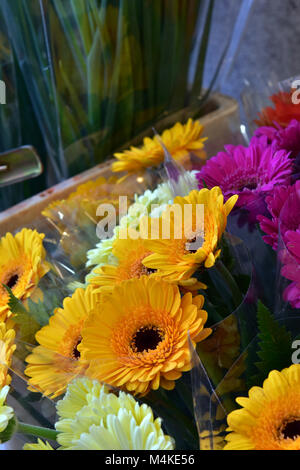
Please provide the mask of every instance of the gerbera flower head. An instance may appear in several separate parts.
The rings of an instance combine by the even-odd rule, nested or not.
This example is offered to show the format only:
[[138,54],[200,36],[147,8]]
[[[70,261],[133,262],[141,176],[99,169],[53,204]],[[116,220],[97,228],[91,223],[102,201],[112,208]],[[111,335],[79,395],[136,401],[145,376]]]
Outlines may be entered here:
[[0,318],[5,319],[10,313],[8,304],[9,298],[9,294],[3,286],[3,283],[11,289],[15,297],[23,301],[31,296],[39,281],[50,269],[50,265],[45,261],[46,253],[43,244],[44,234],[40,234],[36,230],[24,229],[13,236],[10,232],[0,239]]
[[220,187],[226,199],[234,194],[238,194],[239,196],[236,206],[247,210],[253,214],[261,214],[265,212],[265,207],[264,198],[271,193],[276,185],[289,185],[292,171],[292,162],[289,158],[289,154],[284,150],[274,151],[272,147],[264,144],[252,144],[248,147],[238,146],[225,146],[226,152],[221,152],[210,159],[198,174],[199,186],[201,188],[205,185],[209,188],[216,186]]
[[[224,203],[224,198],[220,187],[215,187],[210,190],[205,188],[199,191],[195,190],[185,197],[176,197],[173,205],[169,206],[158,221],[158,237],[147,238],[150,221],[146,219],[141,230],[142,237],[146,240],[146,245],[152,253],[142,261],[147,268],[157,270],[157,274],[170,282],[186,280],[202,265],[208,268],[213,266],[216,259],[220,254],[219,243],[226,227],[228,215],[239,197],[235,194]],[[198,208],[202,205],[204,209],[204,217],[197,216]],[[170,227],[169,237],[163,237],[164,227]],[[199,240],[199,245],[195,246],[193,242]]]
[[290,152],[290,158],[295,158],[300,152],[300,121],[293,119],[286,128],[279,129],[276,133],[274,138],[273,143],[276,149],[283,149]]
[[142,262],[150,253],[149,249],[146,248],[144,240],[140,239],[138,232],[131,230],[121,230],[119,234],[119,238],[113,243],[112,254],[118,260],[117,265],[106,265],[93,270],[95,276],[90,279],[90,283],[94,287],[95,292],[102,291],[111,291],[114,285],[120,283],[125,280],[142,277],[140,276],[145,275],[153,276],[156,273],[144,266]]
[[93,293],[91,288],[84,289],[78,288],[71,297],[65,298],[63,304],[63,308],[56,309],[53,316],[49,319],[49,325],[43,327],[36,335],[36,339],[39,344],[26,359],[28,365],[25,372],[30,378],[28,382],[31,390],[41,392],[48,396],[56,397],[62,394],[65,390],[69,382],[79,375],[84,375],[89,363],[82,359],[78,348],[82,338],[82,332],[86,319],[91,311],[99,300],[98,295]]
[[118,395],[111,393],[106,386],[87,378],[77,379],[69,385],[65,396],[57,405],[59,419],[55,426],[59,432],[57,440],[64,450],[171,450],[175,447],[173,439],[163,433],[160,418],[154,419],[151,408],[145,404],[140,405],[132,396],[121,391]]
[[284,290],[283,295],[284,300],[289,302],[293,308],[300,309],[300,223],[299,228],[294,231],[289,231],[285,232],[285,238],[284,236],[286,250],[281,258],[282,258],[283,266],[281,270],[281,274],[286,278],[293,282]]
[[283,127],[287,127],[293,119],[300,121],[300,104],[294,104],[292,100],[292,95],[295,90],[294,89],[289,92],[285,92],[281,91],[271,96],[270,99],[272,102],[274,107],[269,106],[263,109],[255,122],[259,126],[273,126],[277,124]]
[[[275,186],[273,192],[266,197],[268,216],[258,215],[257,219],[260,223],[261,230],[267,234],[262,237],[266,243],[272,246],[274,250],[277,250],[278,244],[280,214],[282,209],[291,193],[295,191],[295,186]],[[294,221],[299,220],[299,226],[300,224],[300,219],[297,211],[292,209],[291,218],[286,218],[281,225],[281,235],[284,239],[285,232],[291,227],[288,221],[292,222],[294,228]]]
[[254,387],[250,389],[248,398],[240,397],[236,401],[242,408],[231,412],[228,417],[228,422],[230,433],[226,436],[227,442],[224,450],[300,450],[300,364],[295,364],[280,372],[275,370],[271,372],[268,377],[264,382],[263,387]]
[[300,151],[300,121],[293,119],[285,129],[279,126],[273,127],[261,127],[256,130],[251,140],[251,144],[259,143],[273,146],[274,150],[286,150],[289,154],[290,158],[294,159],[299,155]]
[[95,222],[99,219],[96,214],[99,204],[103,203],[108,203],[113,204],[117,209],[119,201],[117,191],[117,180],[114,176],[108,179],[101,177],[93,181],[89,181],[77,187],[75,191],[70,194],[67,199],[59,200],[52,202],[43,210],[42,214],[57,224],[60,228],[65,228],[66,218],[80,225],[83,224],[90,219]]
[[155,135],[153,139],[146,137],[141,148],[133,147],[121,153],[114,154],[118,161],[112,164],[112,171],[117,172],[125,171],[129,173],[137,173],[150,167],[159,166],[164,160],[164,150],[161,145],[161,141],[175,160],[179,161],[186,167],[192,168],[193,160],[205,160],[206,156],[204,149],[204,143],[206,139],[202,137],[203,127],[199,122],[189,119],[186,124],[177,123],[170,129],[164,131],[160,137]]
[[193,343],[199,342],[210,334],[210,330],[203,327],[207,319],[207,313],[202,309],[204,301],[203,296],[192,297],[190,293],[186,294],[182,299],[178,287],[169,283],[145,276],[138,279],[132,279],[115,286],[111,295],[104,297],[100,309],[96,309],[90,314],[82,333],[83,340],[79,347],[82,357],[91,362],[87,372],[89,376],[116,387],[122,387],[132,392],[144,395],[152,389],[156,390],[161,386],[167,389],[172,389],[175,385],[174,381],[191,368],[188,338],[188,333]]
[[[114,234],[110,239],[102,240],[97,244],[95,248],[87,252],[87,256],[88,260],[86,264],[86,268],[97,264],[97,269],[104,265],[111,264],[116,264],[117,262],[116,258],[112,255],[112,249],[114,241],[117,239],[120,228],[124,229],[129,227],[133,229],[138,229],[141,218],[146,215],[151,215],[151,210],[154,205],[157,209],[172,201],[169,200],[173,199],[169,185],[166,183],[161,183],[154,191],[146,190],[142,195],[135,195],[134,199],[134,203],[130,205],[127,214],[122,217],[119,223],[119,226],[115,227]],[[94,270],[85,278],[88,282],[95,275]]]
[[253,136],[250,141],[251,144],[260,144],[271,145],[276,137],[277,133],[279,129],[283,129],[281,127],[277,125],[276,127],[266,126],[262,126],[256,129]]

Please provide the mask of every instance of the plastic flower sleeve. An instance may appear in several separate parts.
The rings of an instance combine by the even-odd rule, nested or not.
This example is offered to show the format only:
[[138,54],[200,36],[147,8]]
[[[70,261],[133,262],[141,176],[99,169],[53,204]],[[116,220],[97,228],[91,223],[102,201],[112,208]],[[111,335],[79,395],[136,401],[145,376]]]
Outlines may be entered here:
[[295,101],[293,103],[293,94],[297,92],[297,80],[299,80],[299,76],[289,77],[281,81],[276,74],[270,73],[267,79],[261,76],[257,76],[255,84],[245,81],[245,89],[242,95],[243,108],[249,137],[253,134],[258,126],[286,127],[293,118],[298,120],[300,107],[297,101],[297,94],[294,95]]
[[117,183],[117,178],[111,176],[109,177],[100,177],[94,181],[90,181],[81,185],[64,200],[59,200],[55,201],[45,208],[42,213],[48,226],[56,235],[59,240],[59,248],[69,260],[69,264],[77,270],[84,272],[87,259],[87,252],[92,249],[101,241],[101,237],[111,238],[115,226],[119,224],[120,218],[127,213],[128,208],[132,204],[134,195],[141,193],[145,190],[146,182],[143,178],[130,177],[121,183]]
[[226,411],[215,391],[197,352],[190,341],[191,360],[192,364],[191,376],[194,410],[196,423],[197,425],[199,437],[199,446],[200,450],[221,450],[223,442],[223,434],[226,427]]

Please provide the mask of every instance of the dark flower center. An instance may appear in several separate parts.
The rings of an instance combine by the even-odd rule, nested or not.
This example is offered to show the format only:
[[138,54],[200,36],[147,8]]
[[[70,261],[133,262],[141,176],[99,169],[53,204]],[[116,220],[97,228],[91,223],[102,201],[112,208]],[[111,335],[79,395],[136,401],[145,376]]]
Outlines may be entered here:
[[186,244],[186,250],[190,253],[195,253],[197,252],[199,248],[201,248],[204,242],[203,235],[194,236],[194,237],[190,239],[187,239]]
[[19,279],[19,276],[16,274],[11,276],[6,284],[11,290],[17,283]]
[[144,267],[145,269],[145,274],[149,275],[154,273],[157,272],[157,269],[155,269]]
[[82,337],[80,336],[77,341],[75,345],[74,346],[72,355],[75,360],[76,358],[76,360],[80,358],[80,353],[77,348],[78,348],[78,347],[82,340]]
[[[191,253],[196,253],[197,251],[196,247],[194,248],[192,248],[192,243],[193,244],[195,243],[197,238],[195,237],[192,239],[187,241],[188,252],[189,251]],[[190,244],[191,246],[189,246]]]
[[292,421],[286,423],[282,429],[281,432],[282,436],[283,434],[284,439],[294,439],[300,436],[300,419]]
[[154,326],[146,326],[139,329],[134,335],[131,342],[131,346],[133,350],[140,353],[146,351],[151,350],[155,350],[160,342],[164,339],[160,329]]

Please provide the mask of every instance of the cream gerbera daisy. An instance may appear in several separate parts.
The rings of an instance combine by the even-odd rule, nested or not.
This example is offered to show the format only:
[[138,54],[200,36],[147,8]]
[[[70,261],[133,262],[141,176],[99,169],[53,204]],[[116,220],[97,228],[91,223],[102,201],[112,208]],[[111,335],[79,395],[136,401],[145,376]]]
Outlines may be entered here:
[[57,405],[59,419],[55,426],[59,433],[57,439],[62,449],[71,450],[172,450],[174,446],[173,440],[162,431],[160,418],[154,419],[151,408],[145,404],[140,405],[131,395],[121,392],[117,395],[109,392],[108,387],[84,377],[83,379],[77,379],[69,385],[65,396]]
[[78,288],[72,296],[64,299],[63,308],[56,309],[47,326],[43,327],[36,335],[36,339],[39,344],[26,359],[28,365],[25,372],[30,378],[28,382],[31,390],[41,392],[54,398],[60,395],[65,391],[67,384],[77,376],[85,373],[88,363],[82,359],[78,347],[82,339],[82,331],[86,320],[90,312],[99,300],[99,296],[92,293],[92,288],[82,289]]
[[[148,228],[151,222],[145,218],[141,225],[142,238],[146,239],[145,246],[153,253],[143,260],[143,264],[148,268],[157,270],[157,274],[169,281],[187,280],[202,265],[207,268],[212,267],[220,254],[219,243],[226,227],[228,215],[236,203],[238,196],[233,196],[224,203],[224,198],[220,187],[215,187],[210,190],[206,189],[191,191],[187,197],[176,197],[173,205],[168,207],[157,222],[157,239],[148,235]],[[197,209],[202,204],[204,208],[204,220],[197,216]],[[195,247],[191,244],[196,240],[196,236],[202,239],[201,246]],[[169,237],[163,237],[164,226],[169,228]],[[185,215],[185,206],[189,206],[191,211]],[[189,236],[188,230],[192,231]]]
[[35,230],[31,230],[25,228],[14,236],[10,232],[0,239],[0,318],[5,319],[10,313],[8,305],[9,296],[3,285],[4,284],[10,288],[15,296],[20,300],[24,300],[31,296],[39,281],[50,269],[50,265],[45,260],[46,253],[43,244],[44,234],[40,234]]
[[0,391],[0,433],[2,433],[6,429],[9,422],[13,417],[14,416],[14,412],[13,408],[9,407],[10,406],[5,405],[6,399],[9,392],[9,386],[4,386]]
[[236,401],[242,408],[231,412],[228,417],[229,433],[226,438],[227,442],[224,450],[300,450],[300,364],[295,364],[280,372],[275,370],[270,373],[268,377],[264,382],[262,387],[254,387],[250,389],[248,398],[240,397]]
[[171,128],[164,131],[160,138],[156,135],[153,139],[146,137],[143,142],[143,146],[139,148],[133,147],[121,153],[114,154],[118,161],[112,164],[112,170],[115,172],[121,172],[126,171],[129,173],[137,173],[147,168],[160,165],[164,159],[164,150],[161,144],[161,140],[174,159],[180,161],[187,168],[191,166],[191,162],[193,158],[205,160],[206,156],[204,149],[204,143],[206,139],[202,137],[203,127],[199,122],[189,119],[186,124],[177,123]]
[[189,292],[181,299],[179,288],[169,283],[145,276],[138,279],[131,279],[115,286],[111,294],[103,299],[100,309],[94,309],[87,320],[82,333],[82,342],[79,346],[82,357],[91,362],[87,374],[91,377],[117,387],[123,387],[129,391],[140,394],[145,394],[152,389],[156,390],[161,386],[167,389],[174,388],[176,379],[180,378],[183,372],[191,369],[188,334],[194,344],[204,339],[210,334],[211,330],[203,328],[208,317],[206,311],[202,310],[204,300],[203,296],[193,297]]

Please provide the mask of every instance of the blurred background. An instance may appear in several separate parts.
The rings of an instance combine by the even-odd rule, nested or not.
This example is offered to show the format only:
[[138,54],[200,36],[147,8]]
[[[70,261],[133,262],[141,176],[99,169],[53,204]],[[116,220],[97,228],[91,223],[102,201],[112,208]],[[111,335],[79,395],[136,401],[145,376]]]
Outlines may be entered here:
[[[258,93],[266,100],[272,87],[279,81],[299,74],[298,53],[300,30],[300,1],[294,0],[163,0],[0,0],[0,79],[5,82],[7,91],[6,104],[0,106],[0,153],[11,152],[1,158],[17,169],[19,179],[25,179],[41,172],[35,151],[43,164],[41,176],[16,184],[11,184],[0,190],[0,211],[5,209],[69,177],[77,174],[107,159],[117,150],[139,140],[139,136],[154,125],[158,127],[161,119],[187,107],[191,117],[199,117],[207,112],[211,93],[218,91],[236,98],[241,106],[241,123],[253,120]],[[11,151],[25,145],[32,146],[24,153]]]

